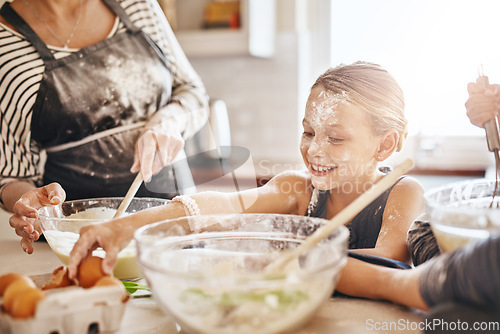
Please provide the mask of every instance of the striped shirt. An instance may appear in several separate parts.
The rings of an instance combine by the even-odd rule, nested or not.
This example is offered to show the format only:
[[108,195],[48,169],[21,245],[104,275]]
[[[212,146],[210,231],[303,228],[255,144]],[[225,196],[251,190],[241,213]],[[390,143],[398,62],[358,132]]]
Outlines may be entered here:
[[[32,145],[30,131],[31,125],[32,109],[44,72],[44,64],[39,54],[30,42],[20,34],[0,22],[0,124],[1,128],[0,147],[0,186],[14,180],[26,179],[31,180],[40,185],[42,173],[40,162],[42,152],[37,149],[37,145]],[[150,36],[166,55],[172,75],[173,82],[172,91],[172,101],[181,104],[188,122],[182,134],[186,138],[190,137],[205,124],[208,116],[208,97],[201,80],[188,61],[176,39],[161,9],[156,0],[118,0],[133,23]],[[55,58],[59,59],[77,51],[48,46]],[[123,23],[117,18],[113,29],[108,37],[125,30]]]

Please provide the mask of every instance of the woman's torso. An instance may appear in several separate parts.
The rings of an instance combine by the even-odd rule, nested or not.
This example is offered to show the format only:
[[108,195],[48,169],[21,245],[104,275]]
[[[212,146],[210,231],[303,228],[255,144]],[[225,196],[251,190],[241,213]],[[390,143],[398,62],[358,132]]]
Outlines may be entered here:
[[[3,164],[2,175],[8,174],[18,176],[28,175],[36,172],[39,156],[35,146],[31,145],[31,133],[27,130],[32,128],[32,107],[36,100],[38,90],[45,72],[45,63],[41,60],[40,56],[29,42],[25,40],[18,34],[7,27],[3,26],[0,29],[0,55],[5,59],[0,70],[0,88],[5,89],[0,102],[2,113],[2,135],[5,142],[12,142],[12,145],[4,145],[2,154]],[[154,37],[156,31],[152,17],[145,15],[148,11],[146,2],[141,1],[122,1],[122,5],[132,21],[140,28],[146,31],[148,27]],[[56,59],[65,59],[79,50],[63,50],[56,48],[49,48]],[[125,30],[122,23],[115,25],[109,37],[115,36]],[[15,163],[20,159],[21,163]],[[17,167],[17,171],[11,170]]]

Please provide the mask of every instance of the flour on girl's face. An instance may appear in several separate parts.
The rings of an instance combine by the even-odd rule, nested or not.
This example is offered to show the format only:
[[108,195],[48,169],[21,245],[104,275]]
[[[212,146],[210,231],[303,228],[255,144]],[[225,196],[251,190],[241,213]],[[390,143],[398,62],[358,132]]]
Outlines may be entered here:
[[325,125],[325,122],[331,118],[336,116],[337,112],[337,108],[341,105],[349,104],[348,99],[348,94],[344,91],[341,93],[334,93],[323,90],[315,97],[313,96],[313,92],[312,90],[311,95],[306,105],[306,116],[311,126],[316,127],[320,126]]
[[[365,111],[360,107],[351,103],[347,93],[333,93],[325,91],[323,87],[315,87],[311,91],[307,104],[303,123],[304,127],[304,134],[301,141],[301,154],[306,165],[311,173],[313,185],[322,190],[332,189],[347,184],[354,184],[361,176],[363,180],[372,179],[367,177],[374,167],[373,156],[378,146],[377,140]],[[318,172],[318,170],[330,170],[327,172]]]
[[[348,95],[344,90],[342,93],[334,93],[327,91],[320,87],[317,87],[313,89],[306,105],[306,111],[304,121],[310,126],[312,131],[314,132],[315,140],[309,144],[312,151],[316,150],[320,151],[325,150],[331,145],[330,139],[334,134],[331,130],[332,127],[337,126],[344,126],[340,123],[339,116],[339,108],[343,108],[350,105]],[[342,156],[336,156],[335,161],[347,161],[350,157],[348,151],[344,151]],[[321,152],[315,152],[319,154]]]

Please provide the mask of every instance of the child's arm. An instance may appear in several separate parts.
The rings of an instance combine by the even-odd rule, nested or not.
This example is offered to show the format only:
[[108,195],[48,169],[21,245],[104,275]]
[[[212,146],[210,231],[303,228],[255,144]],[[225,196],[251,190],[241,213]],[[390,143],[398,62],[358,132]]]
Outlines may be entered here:
[[291,171],[281,173],[274,177],[267,183],[264,186],[238,192],[227,193],[215,192],[203,192],[192,196],[196,201],[200,208],[201,214],[240,213],[265,213],[288,214],[303,214],[310,198],[309,179],[305,172],[298,172]]
[[[201,214],[259,213],[299,214],[305,211],[308,202],[304,192],[309,191],[309,181],[305,173],[295,172],[286,172],[276,176],[264,186],[239,192],[226,193],[222,192],[204,192],[191,196],[199,207]],[[186,215],[185,209],[182,203],[175,202],[165,205],[148,209],[100,224],[85,226],[80,231],[80,236],[71,253],[69,267],[70,274],[73,278],[79,263],[88,255],[89,251],[98,246],[103,248],[106,252],[106,257],[102,264],[104,272],[111,273],[116,262],[119,251],[128,245],[137,229],[143,226],[159,221],[182,217]],[[186,233],[199,232],[198,227],[191,227],[186,222],[183,228]],[[218,229],[222,227],[213,225],[202,228],[204,231]]]
[[436,305],[452,302],[465,304],[495,312],[500,312],[500,289],[498,289],[498,278],[500,274],[500,237],[496,236],[457,250],[451,253],[445,253],[413,269],[406,270],[394,269],[375,265],[349,258],[348,263],[344,268],[337,289],[343,293],[353,296],[381,300],[387,300],[403,305],[426,310]]
[[360,252],[376,255],[404,262],[408,262],[410,258],[406,241],[408,231],[412,223],[422,214],[424,207],[423,189],[419,182],[411,177],[405,177],[398,182],[393,188],[388,198],[384,212],[382,225],[375,248],[371,249],[361,249]]
[[399,304],[424,310],[429,309],[421,295],[419,287],[419,280],[423,268],[405,270],[389,268],[368,263],[352,258],[348,258],[347,264],[342,271],[342,274],[337,286],[337,290],[350,296],[367,298],[377,300],[385,300],[394,302]]

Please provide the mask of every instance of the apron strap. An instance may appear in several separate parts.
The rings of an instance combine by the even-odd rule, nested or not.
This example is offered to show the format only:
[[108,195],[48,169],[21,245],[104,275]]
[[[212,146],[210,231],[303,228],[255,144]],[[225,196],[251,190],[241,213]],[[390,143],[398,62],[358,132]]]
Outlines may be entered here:
[[[9,2],[5,2],[0,11],[0,15],[16,29],[20,33],[26,37],[26,39],[30,41],[39,53],[42,59],[46,64],[51,61],[55,60],[55,58],[50,50],[40,38],[19,14],[11,7]],[[140,31],[131,21],[130,19],[118,2],[114,0],[103,0],[104,3],[118,16],[129,31],[136,33]]]
[[116,0],[103,0],[103,1],[120,19],[128,30],[134,33],[136,33],[140,31],[141,30],[134,25],[125,11]]
[[[102,0],[121,20],[127,29],[128,30],[133,33],[139,33],[143,31],[140,28],[136,27],[124,10],[116,0]],[[156,52],[162,61],[168,66],[169,62],[165,55],[148,34],[143,33],[144,38],[147,40],[150,45]]]
[[32,29],[16,11],[12,9],[9,2],[5,2],[0,11],[0,15],[12,25],[15,29],[26,37],[26,39],[30,41],[39,53],[41,57],[45,63],[49,61],[55,60],[55,59],[52,53],[45,44]]

